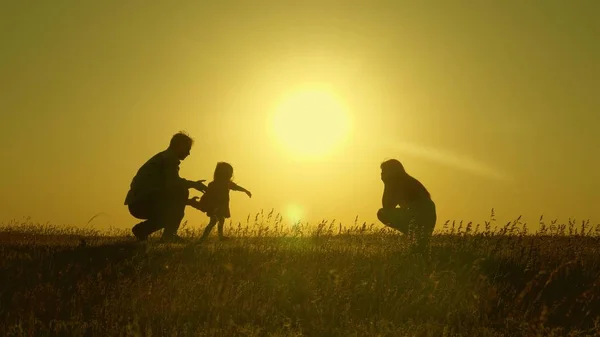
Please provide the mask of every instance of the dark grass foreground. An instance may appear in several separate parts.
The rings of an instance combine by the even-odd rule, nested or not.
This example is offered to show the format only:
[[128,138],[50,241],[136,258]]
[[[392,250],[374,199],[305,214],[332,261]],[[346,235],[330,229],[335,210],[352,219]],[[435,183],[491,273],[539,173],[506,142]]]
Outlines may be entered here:
[[[388,232],[362,228],[339,230],[324,226],[303,235],[299,227],[287,232],[262,228],[251,233],[241,228],[229,228],[229,234],[239,236],[223,243],[213,239],[200,246],[185,245],[137,244],[132,238],[91,234],[85,231],[44,226],[4,226],[0,236],[0,336],[392,336],[600,336],[600,237],[584,227],[568,233],[568,227],[555,226],[539,235],[527,235],[507,226],[498,230],[464,231],[434,236],[430,253],[424,256],[408,252],[406,237]],[[198,232],[186,231],[191,240]]]

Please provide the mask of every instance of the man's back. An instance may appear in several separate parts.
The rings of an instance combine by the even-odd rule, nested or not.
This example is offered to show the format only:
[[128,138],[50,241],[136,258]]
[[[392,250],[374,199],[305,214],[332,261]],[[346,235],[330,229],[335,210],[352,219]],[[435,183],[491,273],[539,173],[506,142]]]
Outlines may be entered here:
[[159,191],[164,188],[165,182],[165,168],[171,167],[173,169],[179,170],[179,166],[180,160],[167,150],[155,154],[139,168],[130,185],[130,189],[127,194],[124,204],[128,205],[156,191]]

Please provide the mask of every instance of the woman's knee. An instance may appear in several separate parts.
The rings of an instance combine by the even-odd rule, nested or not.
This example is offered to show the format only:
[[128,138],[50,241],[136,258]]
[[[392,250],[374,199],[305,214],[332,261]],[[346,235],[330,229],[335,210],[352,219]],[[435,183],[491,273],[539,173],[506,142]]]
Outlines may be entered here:
[[389,216],[385,209],[382,208],[378,210],[377,215],[378,220],[384,224],[388,224],[389,222]]
[[383,209],[379,209],[377,212],[377,217],[380,222],[383,222]]
[[437,215],[435,209],[435,208],[431,209],[428,209],[420,215],[420,221],[424,227],[426,232],[430,235],[432,234],[436,224],[437,220]]

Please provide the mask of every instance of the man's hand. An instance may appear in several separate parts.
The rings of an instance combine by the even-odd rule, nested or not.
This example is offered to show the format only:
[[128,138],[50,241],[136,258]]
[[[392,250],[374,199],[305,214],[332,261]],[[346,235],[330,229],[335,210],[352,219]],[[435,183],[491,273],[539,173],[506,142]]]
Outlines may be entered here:
[[204,183],[206,180],[199,180],[195,182],[194,183],[192,187],[197,190],[204,193],[206,191],[207,187]]
[[187,205],[188,205],[196,209],[201,210],[200,201],[199,203],[200,198],[196,196],[196,197],[191,198],[187,200]]
[[248,196],[249,197],[251,198],[252,196],[251,192],[246,190],[245,192]]
[[196,205],[198,203],[200,198],[196,196],[194,197],[193,197],[187,200],[187,205],[191,205],[189,206]]

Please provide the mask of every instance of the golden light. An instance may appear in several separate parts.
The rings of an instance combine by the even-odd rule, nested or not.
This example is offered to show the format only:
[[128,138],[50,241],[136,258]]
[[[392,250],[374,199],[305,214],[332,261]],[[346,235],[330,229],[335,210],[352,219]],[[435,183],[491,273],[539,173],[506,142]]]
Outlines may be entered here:
[[294,156],[309,159],[319,158],[330,153],[342,144],[347,139],[350,129],[350,118],[347,110],[339,98],[329,91],[324,89],[307,89],[294,92],[285,97],[276,109],[272,121],[272,131],[279,145]]
[[303,212],[302,208],[297,205],[293,204],[290,204],[286,207],[285,214],[287,218],[290,222],[290,224],[296,224],[301,221],[303,216]]

